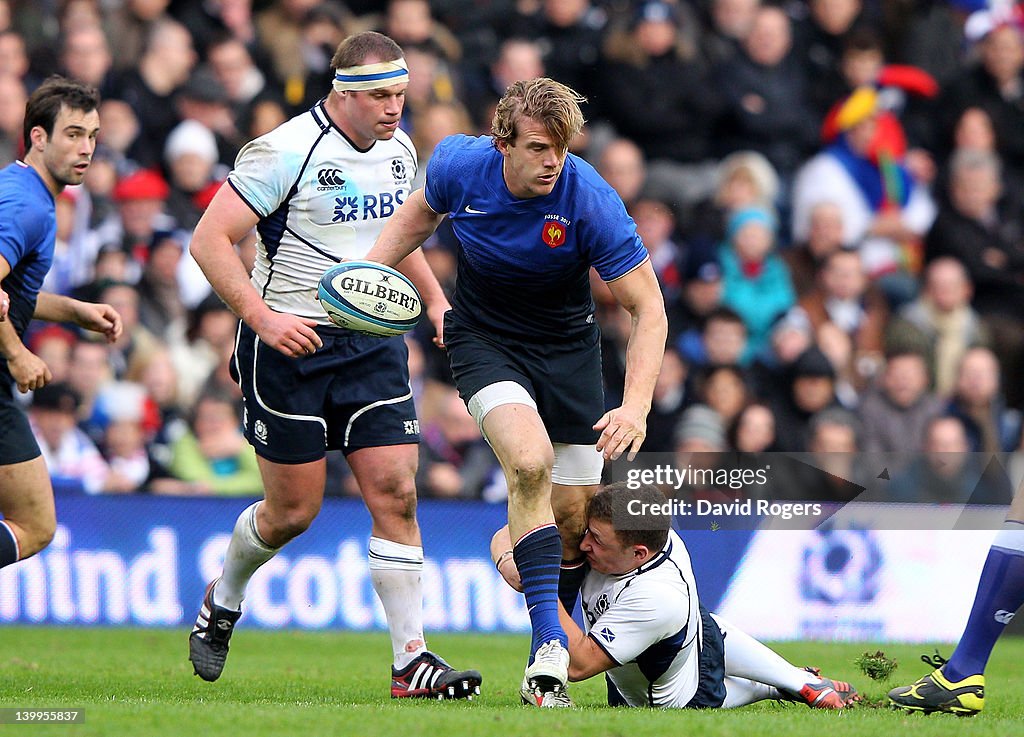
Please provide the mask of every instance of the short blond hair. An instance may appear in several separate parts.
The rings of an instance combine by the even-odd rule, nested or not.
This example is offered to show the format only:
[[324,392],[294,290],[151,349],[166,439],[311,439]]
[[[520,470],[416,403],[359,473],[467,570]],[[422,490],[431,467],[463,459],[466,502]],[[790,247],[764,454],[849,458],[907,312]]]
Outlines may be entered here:
[[541,123],[556,146],[567,151],[570,142],[582,129],[585,121],[579,104],[586,101],[583,96],[567,86],[548,78],[542,78],[513,83],[498,102],[493,118],[491,135],[495,143],[503,142],[507,145],[513,145],[517,135],[517,124],[521,118],[529,118]]

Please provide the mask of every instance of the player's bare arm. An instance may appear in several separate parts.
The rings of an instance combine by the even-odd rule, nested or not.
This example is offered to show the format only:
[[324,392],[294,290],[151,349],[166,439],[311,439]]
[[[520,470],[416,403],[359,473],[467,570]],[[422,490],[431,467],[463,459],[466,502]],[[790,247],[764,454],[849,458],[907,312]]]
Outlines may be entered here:
[[439,347],[443,348],[443,315],[452,308],[443,290],[429,266],[421,249],[417,248],[400,262],[396,268],[411,280],[419,292],[426,307],[427,316],[435,328],[435,334],[434,343]]
[[[569,671],[569,680],[574,681],[584,680],[613,668],[617,665],[592,639],[583,632],[560,604],[559,613],[560,622],[568,637],[570,658]],[[490,548],[492,559],[503,578],[511,587],[518,591],[522,591],[518,570],[511,554],[511,539],[507,524],[493,535]]]
[[518,570],[512,555],[512,541],[507,523],[493,535],[490,546],[491,558],[497,570],[508,585],[518,592],[523,593],[522,585]]
[[614,668],[618,665],[599,647],[593,639],[583,632],[559,602],[559,620],[568,638],[568,648],[570,656],[569,671],[569,680],[575,682],[584,680]]
[[258,222],[258,217],[228,184],[224,184],[217,193],[195,229],[190,248],[191,253],[216,292],[234,312],[254,330],[263,342],[287,356],[296,357],[313,353],[323,345],[314,329],[316,322],[290,314],[272,311],[249,281],[249,275],[234,247]]
[[396,268],[408,277],[418,289],[425,303],[427,314],[436,331],[435,343],[443,348],[443,316],[451,307],[436,278],[431,271],[419,247],[436,229],[442,217],[431,209],[426,203],[422,188],[413,192],[388,221],[367,256],[367,260],[383,263]]
[[[7,361],[8,368],[18,387],[19,391],[23,393],[40,388],[52,380],[52,375],[44,362],[24,345],[11,322],[5,319],[0,325],[0,357]],[[4,257],[0,255],[0,282],[10,274],[11,266]]]
[[10,321],[6,320],[0,324],[0,357],[6,360],[9,372],[17,384],[19,391],[23,393],[40,388],[48,383],[52,378],[50,371],[44,362],[23,344]]
[[[366,259],[395,267],[420,246],[434,232],[443,216],[434,212],[426,202],[422,188],[413,192],[386,223],[374,245],[367,254]],[[413,279],[418,289],[421,286]]]
[[5,321],[9,308],[9,298],[6,292],[0,287],[0,321]]
[[615,460],[627,451],[629,461],[634,459],[646,436],[646,420],[651,404],[654,387],[660,370],[667,334],[667,320],[661,291],[649,260],[624,276],[607,284],[619,304],[631,314],[631,331],[627,346],[624,399],[621,406],[606,413],[593,427],[602,432],[596,446],[606,459]]
[[103,334],[109,343],[115,342],[122,335],[123,327],[121,317],[111,305],[86,302],[47,292],[39,292],[37,303],[33,316],[37,319],[53,322],[71,322],[84,329]]

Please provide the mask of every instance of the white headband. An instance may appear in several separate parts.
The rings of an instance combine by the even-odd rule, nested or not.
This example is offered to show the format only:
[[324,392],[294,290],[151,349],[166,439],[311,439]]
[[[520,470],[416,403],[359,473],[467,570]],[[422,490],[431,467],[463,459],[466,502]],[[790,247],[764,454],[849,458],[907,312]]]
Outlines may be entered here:
[[404,57],[395,60],[336,69],[333,84],[334,90],[338,92],[349,91],[358,91],[378,89],[409,81],[408,67]]

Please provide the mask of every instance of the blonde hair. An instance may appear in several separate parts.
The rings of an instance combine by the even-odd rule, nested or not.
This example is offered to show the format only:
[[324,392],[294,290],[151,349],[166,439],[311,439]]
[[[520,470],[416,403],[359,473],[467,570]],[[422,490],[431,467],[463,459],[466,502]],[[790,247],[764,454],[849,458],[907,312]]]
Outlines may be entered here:
[[498,102],[493,118],[491,135],[495,143],[503,142],[507,145],[513,145],[517,134],[516,126],[521,118],[530,118],[542,124],[555,145],[562,150],[567,150],[570,142],[582,129],[585,121],[579,105],[586,99],[569,87],[553,80],[543,77],[512,84]]

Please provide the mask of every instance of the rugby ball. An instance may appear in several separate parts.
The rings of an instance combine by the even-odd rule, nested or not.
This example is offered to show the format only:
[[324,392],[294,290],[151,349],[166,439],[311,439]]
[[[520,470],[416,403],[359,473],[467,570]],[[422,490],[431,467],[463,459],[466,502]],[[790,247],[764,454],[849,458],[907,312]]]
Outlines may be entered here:
[[415,286],[403,274],[385,265],[368,261],[347,261],[330,267],[319,280],[318,298],[329,319],[336,325],[360,333],[381,337],[401,335],[413,328],[421,316],[422,300]]

